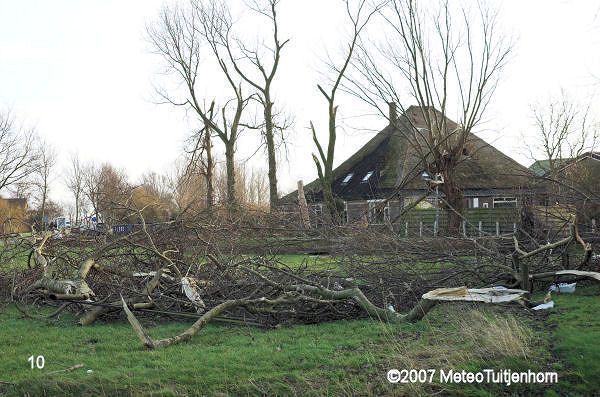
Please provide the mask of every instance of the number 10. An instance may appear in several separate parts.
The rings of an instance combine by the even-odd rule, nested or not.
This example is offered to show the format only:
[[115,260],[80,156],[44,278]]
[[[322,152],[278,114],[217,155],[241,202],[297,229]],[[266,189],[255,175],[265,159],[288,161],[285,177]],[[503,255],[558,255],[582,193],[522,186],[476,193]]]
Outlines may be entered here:
[[40,355],[34,358],[32,354],[28,359],[31,365],[31,369],[37,368],[38,369],[43,369],[45,364],[45,361],[44,356]]

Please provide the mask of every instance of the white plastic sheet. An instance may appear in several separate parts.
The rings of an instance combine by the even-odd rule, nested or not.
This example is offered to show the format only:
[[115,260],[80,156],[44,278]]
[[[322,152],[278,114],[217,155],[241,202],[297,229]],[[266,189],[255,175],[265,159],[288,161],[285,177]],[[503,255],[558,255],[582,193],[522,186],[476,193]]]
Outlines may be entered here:
[[538,311],[539,310],[546,310],[550,309],[554,307],[554,301],[548,301],[550,302],[543,303],[532,308],[532,310]]
[[574,293],[576,288],[576,283],[570,283],[572,284],[564,283],[560,283],[558,284],[552,284],[549,289],[551,292],[566,293]]

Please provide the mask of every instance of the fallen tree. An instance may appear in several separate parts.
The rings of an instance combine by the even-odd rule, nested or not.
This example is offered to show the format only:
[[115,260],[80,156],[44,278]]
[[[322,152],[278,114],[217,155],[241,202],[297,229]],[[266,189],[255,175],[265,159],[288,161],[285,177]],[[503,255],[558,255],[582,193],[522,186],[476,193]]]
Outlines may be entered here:
[[[395,323],[420,321],[438,302],[449,301],[499,303],[518,302],[524,299],[528,291],[501,289],[469,289],[465,287],[433,290],[424,295],[407,314],[396,313],[392,310],[377,307],[370,302],[358,288],[339,291],[333,291],[326,289],[315,289],[305,285],[303,286],[294,286],[292,290],[310,292],[335,300],[352,299],[358,302],[371,316],[383,321]],[[130,324],[144,346],[150,349],[165,347],[189,340],[217,316],[225,311],[240,306],[250,306],[257,308],[268,306],[272,307],[284,303],[293,303],[304,299],[309,300],[313,298],[303,294],[287,292],[275,299],[246,299],[228,300],[218,305],[207,312],[186,330],[180,334],[165,339],[155,340],[151,337],[128,307],[127,303],[122,299],[123,308]]]
[[[389,233],[351,226],[309,230],[270,226],[249,228],[239,220],[209,218],[180,219],[160,224],[146,224],[142,210],[131,211],[141,221],[130,234],[122,235],[107,235],[97,238],[81,235],[56,237],[45,234],[36,239],[31,248],[32,268],[14,274],[11,293],[22,303],[57,307],[50,315],[40,316],[26,312],[31,306],[20,308],[32,318],[53,318],[66,309],[78,313],[80,325],[90,325],[99,320],[106,321],[125,315],[143,344],[149,348],[165,347],[191,338],[211,322],[218,321],[266,327],[368,317],[374,320],[392,323],[421,321],[436,304],[447,301],[532,305],[527,296],[541,280],[571,277],[599,280],[600,276],[590,265],[592,245],[584,243],[574,224],[568,236],[542,245],[530,242],[518,235],[467,238],[402,239]],[[278,255],[277,247],[286,246],[289,242],[326,241],[332,266],[316,267],[305,261],[291,266]],[[194,324],[181,334],[155,341],[142,326],[142,317],[165,320],[175,318],[194,319]],[[575,269],[561,268],[560,255],[573,242],[584,248],[584,264]],[[273,241],[267,254],[248,254],[243,247],[249,236]],[[467,288],[463,285],[473,285],[481,288]],[[360,249],[365,246],[370,250],[366,253]]]

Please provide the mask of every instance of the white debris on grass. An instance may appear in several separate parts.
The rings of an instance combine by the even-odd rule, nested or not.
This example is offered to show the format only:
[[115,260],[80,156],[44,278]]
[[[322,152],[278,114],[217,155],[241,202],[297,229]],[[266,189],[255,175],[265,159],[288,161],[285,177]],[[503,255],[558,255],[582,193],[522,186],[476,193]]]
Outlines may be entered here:
[[493,288],[471,289],[464,287],[459,287],[455,288],[441,288],[428,292],[421,297],[425,299],[443,301],[465,301],[493,303],[502,303],[514,301],[517,301],[523,298],[527,291],[516,289],[503,289]]
[[569,283],[571,284],[565,283],[561,283],[557,284],[554,284],[550,285],[549,289],[551,292],[566,293],[574,293],[576,288],[576,283]]
[[190,277],[182,277],[181,281],[182,289],[188,299],[192,302],[198,313],[201,313],[205,311],[206,306],[202,299],[200,294],[198,291],[199,287],[197,282],[194,278]]
[[532,310],[538,311],[539,310],[545,310],[550,309],[554,307],[554,301],[548,301],[550,302],[543,303],[536,306],[531,309]]

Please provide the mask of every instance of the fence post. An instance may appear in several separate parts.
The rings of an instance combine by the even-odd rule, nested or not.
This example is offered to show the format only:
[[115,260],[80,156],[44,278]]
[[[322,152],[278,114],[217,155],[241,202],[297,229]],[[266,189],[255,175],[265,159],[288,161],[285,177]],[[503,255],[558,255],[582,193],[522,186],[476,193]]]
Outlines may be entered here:
[[516,233],[517,232],[517,228],[516,223],[513,223],[513,233]]
[[482,236],[483,232],[482,234],[482,221],[479,221],[478,224],[479,236]]
[[497,220],[496,222],[496,236],[499,236],[500,234],[499,222]]
[[592,226],[592,233],[595,233],[596,231],[596,220],[595,218],[591,220]]
[[435,220],[434,223],[434,237],[437,237],[438,231],[438,227],[437,220]]
[[424,222],[420,221],[419,226],[419,236],[422,237],[423,233],[423,223]]
[[463,221],[462,224],[463,232],[463,236],[466,237],[467,237],[466,225],[466,221]]
[[409,222],[407,222],[409,221],[405,222],[405,237],[409,236],[408,235]]

